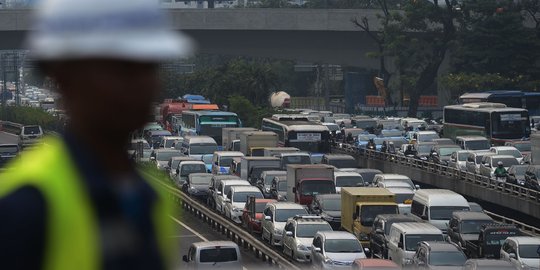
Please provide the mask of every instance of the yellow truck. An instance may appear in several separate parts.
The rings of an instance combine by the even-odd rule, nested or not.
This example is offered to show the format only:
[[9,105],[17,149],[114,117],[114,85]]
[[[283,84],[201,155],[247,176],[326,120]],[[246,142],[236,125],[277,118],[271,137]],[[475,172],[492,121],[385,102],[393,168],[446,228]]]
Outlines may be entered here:
[[398,206],[395,200],[395,194],[384,188],[370,187],[342,187],[341,192],[341,228],[352,233],[361,241],[363,248],[368,248],[370,243],[369,234],[372,229],[373,222],[376,216],[380,214],[398,214]]

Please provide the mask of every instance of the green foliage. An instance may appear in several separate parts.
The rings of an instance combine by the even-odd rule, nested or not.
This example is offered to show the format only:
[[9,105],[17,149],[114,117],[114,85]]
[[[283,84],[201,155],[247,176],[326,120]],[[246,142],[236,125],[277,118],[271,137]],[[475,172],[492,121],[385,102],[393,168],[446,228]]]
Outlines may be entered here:
[[235,95],[228,98],[229,104],[229,109],[237,114],[243,122],[243,126],[260,128],[262,118],[271,116],[274,112],[271,108],[267,107],[259,107],[252,104],[249,100],[242,96]]
[[60,119],[55,117],[39,108],[24,107],[16,106],[11,106],[0,109],[0,119],[7,121],[28,125],[39,125],[45,130],[57,131],[61,131],[63,127],[63,123]]

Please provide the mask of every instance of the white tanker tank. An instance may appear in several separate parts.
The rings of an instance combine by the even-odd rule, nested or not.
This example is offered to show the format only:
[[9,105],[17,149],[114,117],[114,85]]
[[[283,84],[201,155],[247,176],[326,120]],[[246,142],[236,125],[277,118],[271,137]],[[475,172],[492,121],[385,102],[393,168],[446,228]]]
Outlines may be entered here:
[[270,97],[270,102],[272,107],[275,108],[289,108],[290,106],[290,102],[291,96],[287,93],[283,91],[273,93]]

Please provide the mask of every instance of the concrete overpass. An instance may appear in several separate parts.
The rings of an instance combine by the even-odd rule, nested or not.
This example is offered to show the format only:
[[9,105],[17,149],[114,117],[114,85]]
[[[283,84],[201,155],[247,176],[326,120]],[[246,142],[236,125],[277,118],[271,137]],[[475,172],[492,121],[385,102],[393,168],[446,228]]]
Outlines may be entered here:
[[[285,9],[167,9],[171,16],[171,22],[174,29],[181,30],[189,35],[197,42],[200,53],[278,58],[309,62],[317,62],[367,68],[378,68],[378,60],[366,57],[366,53],[377,50],[376,44],[364,33],[350,21],[355,18],[368,17],[372,28],[378,30],[381,26],[376,17],[378,10]],[[0,50],[13,49],[21,49],[25,33],[31,30],[31,10],[0,10]]]

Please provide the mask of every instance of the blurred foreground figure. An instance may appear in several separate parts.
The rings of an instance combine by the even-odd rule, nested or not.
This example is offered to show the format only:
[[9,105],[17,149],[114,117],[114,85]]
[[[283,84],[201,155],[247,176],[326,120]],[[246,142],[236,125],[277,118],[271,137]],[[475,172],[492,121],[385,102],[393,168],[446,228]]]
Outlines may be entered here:
[[35,29],[28,38],[30,53],[47,75],[55,79],[70,119],[66,132],[59,138],[48,138],[43,145],[24,153],[20,159],[11,164],[11,169],[0,175],[0,269],[90,270],[95,269],[169,269],[173,254],[172,227],[168,215],[172,209],[150,180],[146,181],[131,164],[125,148],[130,132],[144,125],[158,88],[157,68],[160,61],[183,56],[190,51],[189,41],[167,28],[164,16],[160,11],[155,0],[42,0],[37,14]]

